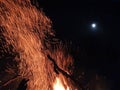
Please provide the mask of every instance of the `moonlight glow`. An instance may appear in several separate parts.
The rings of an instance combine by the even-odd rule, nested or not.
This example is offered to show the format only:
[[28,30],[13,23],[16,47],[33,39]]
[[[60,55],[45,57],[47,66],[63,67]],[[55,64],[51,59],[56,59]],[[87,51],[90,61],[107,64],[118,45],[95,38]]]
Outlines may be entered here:
[[92,26],[92,28],[96,28],[96,24],[94,23],[90,26]]

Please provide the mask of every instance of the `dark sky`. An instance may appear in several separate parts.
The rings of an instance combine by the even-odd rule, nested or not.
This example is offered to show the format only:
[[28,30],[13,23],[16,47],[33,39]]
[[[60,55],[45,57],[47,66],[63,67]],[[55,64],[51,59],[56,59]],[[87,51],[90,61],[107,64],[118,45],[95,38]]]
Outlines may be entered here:
[[[120,66],[120,18],[120,4],[119,0],[107,1],[97,1],[95,2],[94,0],[90,1],[84,0],[86,1],[74,0],[55,0],[57,1],[49,0],[39,0],[40,6],[49,18],[52,20],[53,24],[53,28],[55,29],[57,37],[63,40],[71,40],[75,45],[80,47],[81,49],[81,53],[85,52],[84,53],[82,58],[81,56],[81,61],[86,68],[90,68],[94,69],[99,73],[101,73],[105,75],[113,81],[115,85],[114,84],[114,89],[118,90],[118,88],[120,81],[120,70],[119,72]],[[97,26],[95,30],[90,27],[92,26],[90,26],[94,21],[97,25]],[[76,64],[78,65],[81,63],[79,62]]]

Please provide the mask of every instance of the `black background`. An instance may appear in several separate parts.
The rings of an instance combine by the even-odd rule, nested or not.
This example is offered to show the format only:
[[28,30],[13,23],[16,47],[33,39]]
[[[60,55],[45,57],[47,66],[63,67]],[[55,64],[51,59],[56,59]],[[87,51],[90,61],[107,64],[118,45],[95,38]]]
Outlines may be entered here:
[[[120,3],[118,0],[108,1],[98,1],[90,0],[92,1],[83,0],[85,1],[75,0],[55,0],[57,1],[51,0],[38,0],[40,6],[48,17],[52,20],[53,24],[53,28],[56,32],[56,36],[62,40],[65,40],[72,41],[75,47],[80,47],[80,51],[79,55],[74,55],[76,58],[76,65],[79,68],[83,67],[89,70],[95,70],[96,72],[105,76],[110,80],[112,81],[112,85],[113,90],[119,90],[120,76],[120,70],[119,72],[120,66],[120,41],[119,43],[120,35]],[[94,21],[97,25],[97,26],[95,30],[90,27],[91,23],[93,23]]]

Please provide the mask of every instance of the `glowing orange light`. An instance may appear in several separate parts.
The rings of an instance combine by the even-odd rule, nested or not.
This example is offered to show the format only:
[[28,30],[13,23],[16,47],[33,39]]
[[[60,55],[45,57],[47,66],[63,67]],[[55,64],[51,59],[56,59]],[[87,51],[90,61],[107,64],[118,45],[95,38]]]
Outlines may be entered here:
[[56,78],[56,81],[53,87],[54,89],[54,90],[69,90],[69,87],[67,85],[66,89],[65,88],[62,82],[59,78]]
[[51,86],[52,81],[56,75],[53,67],[54,61],[53,63],[45,56],[49,55],[54,58],[57,65],[67,73],[71,72],[66,68],[73,63],[72,57],[68,55],[68,56],[64,49],[65,48],[61,43],[59,46],[55,45],[53,51],[51,45],[53,45],[52,39],[54,35],[54,31],[52,31],[51,24],[51,20],[45,16],[45,14],[41,11],[39,11],[36,7],[31,4],[31,0],[0,0],[0,44],[2,43],[2,39],[4,38],[5,44],[4,52],[9,52],[12,56],[16,57],[14,59],[17,63],[18,64],[16,68],[18,69],[17,75],[21,76],[23,78],[28,79],[27,86],[26,90],[52,90],[54,87],[54,90],[70,90],[71,88],[69,84],[69,88],[64,77],[56,78],[56,80],[54,86]]

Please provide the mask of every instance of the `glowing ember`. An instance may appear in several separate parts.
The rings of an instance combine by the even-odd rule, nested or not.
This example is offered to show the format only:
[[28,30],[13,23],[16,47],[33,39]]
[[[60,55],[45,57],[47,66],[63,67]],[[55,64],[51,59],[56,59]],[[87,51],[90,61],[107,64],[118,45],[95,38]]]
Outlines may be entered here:
[[69,88],[68,85],[66,89],[65,88],[62,82],[59,78],[56,78],[56,81],[53,87],[55,89],[53,90],[69,90]]

